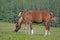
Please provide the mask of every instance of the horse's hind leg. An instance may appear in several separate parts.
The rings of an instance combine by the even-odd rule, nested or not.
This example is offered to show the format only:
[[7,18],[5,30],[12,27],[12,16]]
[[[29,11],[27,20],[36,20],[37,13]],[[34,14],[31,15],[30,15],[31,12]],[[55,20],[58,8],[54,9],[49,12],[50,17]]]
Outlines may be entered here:
[[32,22],[30,22],[30,28],[32,35],[34,32],[32,26]]
[[45,31],[45,35],[50,35],[50,31],[49,22],[45,22],[45,26],[46,30]]

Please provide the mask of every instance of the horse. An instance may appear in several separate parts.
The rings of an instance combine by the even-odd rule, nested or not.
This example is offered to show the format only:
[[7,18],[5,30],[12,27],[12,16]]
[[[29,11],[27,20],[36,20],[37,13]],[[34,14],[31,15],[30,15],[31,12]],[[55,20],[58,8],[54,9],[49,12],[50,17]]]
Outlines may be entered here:
[[30,25],[31,34],[34,34],[34,29],[33,31],[32,23],[37,22],[35,23],[39,23],[44,22],[46,30],[45,31],[45,35],[50,35],[50,24],[49,24],[51,20],[53,20],[54,19],[55,21],[53,13],[46,10],[42,11],[33,11],[31,10],[25,13],[24,11],[20,11],[19,15],[17,15],[21,17],[18,21],[16,25],[15,33],[16,32],[21,28],[22,21],[23,23],[24,21],[25,26],[28,22]]

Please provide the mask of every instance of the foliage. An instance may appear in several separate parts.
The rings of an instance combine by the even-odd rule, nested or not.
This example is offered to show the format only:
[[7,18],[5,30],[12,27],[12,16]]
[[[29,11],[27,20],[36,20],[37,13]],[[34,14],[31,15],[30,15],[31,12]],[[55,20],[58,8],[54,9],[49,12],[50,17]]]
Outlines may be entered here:
[[47,10],[52,11],[57,18],[58,18],[58,23],[59,21],[58,26],[60,22],[60,18],[59,20],[60,16],[60,0],[0,0],[0,20],[1,20],[14,23],[18,20],[18,16],[17,16],[20,10],[24,10],[26,12],[29,10]]

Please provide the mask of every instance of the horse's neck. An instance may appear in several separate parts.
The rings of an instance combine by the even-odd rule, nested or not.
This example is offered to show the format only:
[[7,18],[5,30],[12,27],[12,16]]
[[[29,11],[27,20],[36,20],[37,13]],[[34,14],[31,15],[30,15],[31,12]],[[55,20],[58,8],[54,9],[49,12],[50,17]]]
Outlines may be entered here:
[[24,18],[26,15],[23,13],[21,16]]

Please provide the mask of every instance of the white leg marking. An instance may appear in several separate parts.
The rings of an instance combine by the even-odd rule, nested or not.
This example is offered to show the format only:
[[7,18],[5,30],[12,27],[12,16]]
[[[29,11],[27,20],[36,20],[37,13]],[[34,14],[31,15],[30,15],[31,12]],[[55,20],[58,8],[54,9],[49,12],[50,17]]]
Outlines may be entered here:
[[31,31],[32,34],[34,34],[33,28]]
[[48,31],[48,35],[50,35],[50,31]]
[[45,37],[48,33],[48,30],[45,30]]

